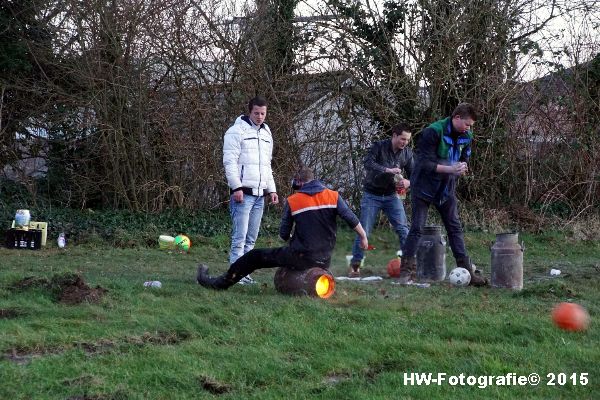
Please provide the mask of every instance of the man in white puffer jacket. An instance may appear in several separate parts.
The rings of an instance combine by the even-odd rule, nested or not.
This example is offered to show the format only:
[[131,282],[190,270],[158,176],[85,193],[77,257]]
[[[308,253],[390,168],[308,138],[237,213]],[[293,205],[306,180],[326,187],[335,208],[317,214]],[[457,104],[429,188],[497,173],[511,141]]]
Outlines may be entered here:
[[[223,150],[223,162],[231,195],[230,200],[230,212],[232,219],[232,235],[229,261],[232,265],[239,257],[253,249],[258,235],[264,207],[264,196],[269,195],[272,203],[277,205],[278,197],[271,167],[273,140],[269,127],[264,123],[267,112],[267,102],[265,98],[258,96],[250,100],[248,105],[249,115],[238,117],[232,126],[225,132]],[[254,283],[249,275],[239,283]]]

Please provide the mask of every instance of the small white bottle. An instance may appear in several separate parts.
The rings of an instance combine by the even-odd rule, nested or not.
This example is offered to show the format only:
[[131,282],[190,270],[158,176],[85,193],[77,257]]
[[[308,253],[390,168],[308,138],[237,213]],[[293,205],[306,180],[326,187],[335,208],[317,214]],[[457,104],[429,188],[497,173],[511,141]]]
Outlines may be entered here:
[[161,288],[162,286],[161,282],[159,281],[148,281],[144,282],[144,287],[150,287]]
[[63,248],[67,245],[66,244],[65,234],[61,232],[58,237],[57,242],[59,248]]

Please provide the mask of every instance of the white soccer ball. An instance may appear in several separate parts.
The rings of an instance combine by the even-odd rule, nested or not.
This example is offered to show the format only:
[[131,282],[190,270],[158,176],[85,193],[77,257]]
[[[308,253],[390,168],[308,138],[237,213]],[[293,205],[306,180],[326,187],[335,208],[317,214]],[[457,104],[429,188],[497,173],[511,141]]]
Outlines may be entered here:
[[455,268],[449,273],[448,278],[451,284],[455,286],[465,286],[469,285],[471,279],[471,275],[467,269],[460,267]]

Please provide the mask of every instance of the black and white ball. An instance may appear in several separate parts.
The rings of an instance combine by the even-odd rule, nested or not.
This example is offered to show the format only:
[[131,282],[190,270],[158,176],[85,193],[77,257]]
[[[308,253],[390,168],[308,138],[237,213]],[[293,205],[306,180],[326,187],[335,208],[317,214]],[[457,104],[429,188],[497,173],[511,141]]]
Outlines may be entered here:
[[471,275],[467,269],[460,267],[455,268],[449,273],[448,278],[451,284],[455,286],[465,286],[469,285],[471,279]]

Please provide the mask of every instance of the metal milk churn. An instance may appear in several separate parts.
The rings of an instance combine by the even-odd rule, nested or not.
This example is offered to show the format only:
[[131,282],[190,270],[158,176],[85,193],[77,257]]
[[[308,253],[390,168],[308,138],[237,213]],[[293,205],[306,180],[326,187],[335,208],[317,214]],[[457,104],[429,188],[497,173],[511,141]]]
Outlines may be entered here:
[[523,258],[524,246],[518,243],[518,233],[502,233],[496,235],[496,240],[491,247],[491,286],[498,288],[508,288],[516,290],[521,290],[523,286]]
[[425,226],[416,253],[417,280],[422,281],[444,281],[446,274],[446,243],[442,236],[442,230],[441,226],[435,225]]

